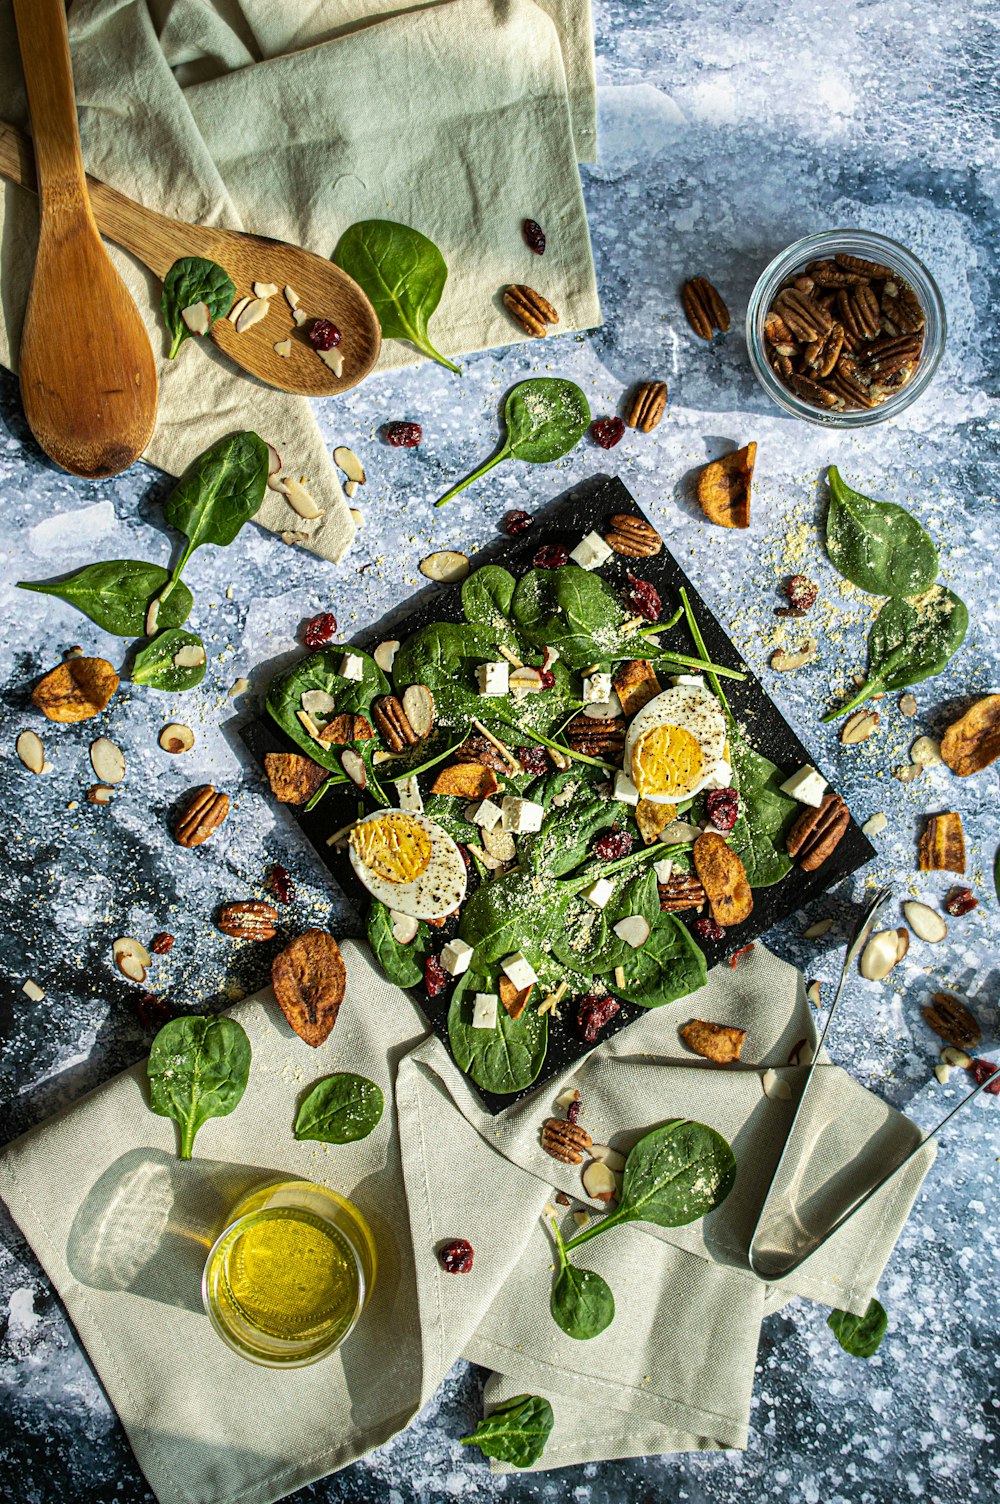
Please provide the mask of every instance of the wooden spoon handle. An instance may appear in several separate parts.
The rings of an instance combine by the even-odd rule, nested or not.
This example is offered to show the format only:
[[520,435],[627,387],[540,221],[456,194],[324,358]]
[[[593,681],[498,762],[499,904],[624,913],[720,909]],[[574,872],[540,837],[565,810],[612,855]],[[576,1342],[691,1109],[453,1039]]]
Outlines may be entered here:
[[69,208],[78,212],[82,206],[89,215],[80,144],[66,20],[63,0],[14,0],[14,10],[32,125],[33,144],[43,210]]

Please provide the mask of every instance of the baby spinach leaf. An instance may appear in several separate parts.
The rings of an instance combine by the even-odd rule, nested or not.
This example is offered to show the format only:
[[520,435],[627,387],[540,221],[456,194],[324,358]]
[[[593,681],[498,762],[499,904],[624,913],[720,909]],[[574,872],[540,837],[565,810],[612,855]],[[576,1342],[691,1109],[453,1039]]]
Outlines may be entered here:
[[487,565],[476,570],[466,578],[461,587],[462,609],[468,623],[484,628],[492,634],[495,642],[513,650],[517,645],[517,635],[510,617],[511,607],[516,582],[513,576],[501,566]]
[[[656,876],[650,867],[618,883],[603,912],[606,928],[606,937],[599,950],[589,959],[588,968],[598,974],[612,973],[618,966],[626,968],[642,957],[660,918],[660,908]],[[638,914],[646,919],[650,927],[650,936],[641,948],[635,950],[614,933],[614,925],[624,918]]]
[[372,951],[386,976],[399,987],[413,988],[422,984],[424,977],[424,963],[431,947],[431,927],[422,922],[413,941],[405,946],[393,938],[389,908],[378,901],[373,901],[369,911],[367,926],[367,938]]
[[333,262],[356,281],[373,304],[384,337],[410,341],[420,352],[460,375],[461,369],[435,349],[429,339],[428,324],[441,299],[449,271],[441,251],[428,237],[406,225],[378,219],[358,222],[343,233],[334,253]]
[[605,1280],[595,1272],[576,1268],[568,1260],[564,1243],[557,1224],[553,1218],[552,1224],[558,1260],[558,1266],[551,1298],[551,1312],[557,1324],[571,1337],[577,1340],[588,1340],[599,1335],[612,1323],[615,1313],[615,1305],[613,1293]]
[[174,359],[184,341],[193,335],[181,317],[184,310],[202,301],[208,307],[210,323],[226,314],[232,306],[236,292],[235,286],[225,269],[209,259],[197,257],[186,257],[175,262],[164,279],[161,302],[161,307],[172,341],[168,358]]
[[548,775],[530,785],[529,796],[533,801],[542,803],[545,811],[540,831],[519,837],[517,843],[519,863],[524,871],[547,872],[557,877],[571,871],[588,858],[594,838],[622,818],[624,808],[597,792],[598,786],[609,777],[606,769],[574,764],[569,770]]
[[464,813],[469,801],[456,796],[428,794],[424,799],[424,812],[458,842],[465,844],[481,845],[481,833],[480,828],[465,818]]
[[267,446],[256,433],[244,430],[221,439],[200,455],[179,480],[165,503],[165,520],[187,538],[187,544],[171,576],[171,582],[161,596],[161,604],[168,599],[193,551],[207,542],[221,547],[230,544],[243,526],[260,508],[266,485],[269,461]]
[[180,1127],[180,1159],[190,1160],[196,1134],[207,1119],[229,1115],[240,1102],[249,1077],[252,1047],[242,1026],[230,1018],[187,1015],[169,1021],[159,1030],[152,1044],[147,1064],[151,1109],[159,1115],[174,1118]]
[[[303,693],[318,689],[327,692],[335,702],[334,714],[345,713],[367,715],[374,699],[389,692],[389,683],[372,657],[358,649],[350,649],[362,659],[363,679],[356,681],[344,679],[338,671],[346,651],[342,646],[333,646],[315,653],[275,676],[269,685],[265,702],[268,713],[299,747],[322,766],[332,771],[341,771],[340,754],[343,748],[322,744],[311,737],[298,717]],[[361,749],[373,749],[377,744],[373,737],[369,742],[354,744]]]
[[476,966],[483,968],[496,965],[505,957],[520,949],[533,964],[540,958],[548,937],[549,928],[557,928],[552,912],[560,893],[555,883],[547,893],[516,869],[480,885],[469,897],[463,906],[458,929],[459,937],[476,949]]
[[616,981],[608,982],[609,989],[617,996],[646,1008],[661,1007],[703,987],[707,980],[707,969],[704,955],[688,929],[676,915],[668,912],[659,915],[645,944],[625,957],[622,965],[626,986],[619,988]]
[[[457,1064],[485,1091],[503,1095],[519,1091],[532,1084],[541,1069],[547,1050],[548,1015],[541,1015],[531,1006],[515,1021],[499,1006],[496,1026],[492,1030],[472,1028],[474,992],[497,992],[496,972],[490,976],[470,970],[463,975],[453,993],[448,1014],[449,1041]],[[482,964],[477,954],[476,965]]]
[[785,776],[771,761],[751,747],[735,724],[731,724],[729,741],[735,784],[740,794],[740,813],[729,842],[743,862],[751,888],[760,888],[774,885],[786,876],[793,864],[785,849],[785,837],[798,812],[796,801],[781,791],[780,784]]
[[[81,568],[64,580],[56,582],[19,582],[18,588],[54,596],[75,606],[105,631],[121,637],[140,637],[144,635],[146,614],[150,603],[166,586],[170,578],[169,571],[161,566],[134,560],[125,559],[98,562]],[[188,617],[193,604],[193,597],[185,584],[179,583],[160,607],[158,623],[161,628],[177,627]]]
[[503,460],[515,458],[534,463],[546,463],[559,459],[573,449],[586,431],[591,419],[590,408],[584,393],[575,383],[562,378],[538,377],[520,382],[509,392],[504,404],[505,438],[499,452],[436,502],[439,508]]
[[874,694],[898,691],[941,672],[963,643],[968,626],[968,612],[963,600],[942,585],[934,585],[931,589],[912,599],[891,598],[883,605],[869,632],[867,677],[861,688],[846,704],[821,718],[826,721],[839,717],[854,709]]
[[357,1141],[367,1137],[379,1123],[384,1111],[384,1094],[377,1084],[362,1076],[351,1073],[339,1073],[319,1081],[309,1091],[299,1107],[294,1126],[295,1140],[344,1144]]
[[[131,676],[133,682],[161,691],[182,692],[193,688],[203,680],[207,666],[204,645],[198,635],[192,632],[174,628],[160,632],[150,643],[137,653]],[[199,665],[183,666],[174,663],[175,656],[182,648],[191,646],[201,647],[203,657]]]
[[477,1445],[485,1456],[523,1468],[529,1467],[541,1457],[554,1424],[554,1417],[550,1402],[538,1396],[522,1395],[506,1402],[481,1421],[473,1434],[461,1439],[461,1445]]
[[864,1316],[858,1316],[836,1309],[828,1316],[828,1324],[842,1347],[850,1355],[866,1359],[872,1357],[881,1344],[887,1329],[887,1314],[877,1299],[872,1298]]
[[627,616],[617,595],[609,584],[597,575],[572,564],[553,569],[531,569],[518,582],[513,596],[512,613],[517,630],[534,646],[555,648],[566,663],[576,669],[615,658],[634,656],[638,644],[633,640],[626,646],[621,632]]
[[875,500],[847,487],[835,465],[829,468],[830,499],[826,519],[826,545],[831,562],[842,576],[869,593],[897,597],[908,597],[920,594],[932,585],[938,571],[938,553],[932,540],[922,525],[901,506]]
[[676,1227],[695,1221],[718,1207],[727,1197],[735,1181],[736,1164],[732,1149],[722,1136],[702,1123],[674,1120],[645,1134],[627,1155],[620,1204],[613,1213],[573,1238],[566,1246],[567,1252],[613,1226],[634,1221],[646,1221],[662,1227]]

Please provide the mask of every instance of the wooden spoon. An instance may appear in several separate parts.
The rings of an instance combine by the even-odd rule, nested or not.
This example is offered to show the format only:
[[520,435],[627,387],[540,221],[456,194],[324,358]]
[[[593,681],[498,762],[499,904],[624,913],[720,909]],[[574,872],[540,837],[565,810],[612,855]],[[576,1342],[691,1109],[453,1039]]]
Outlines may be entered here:
[[[150,210],[88,175],[90,205],[101,233],[130,252],[162,280],[176,260],[189,256],[205,257],[223,266],[237,287],[237,301],[252,294],[253,282],[276,284],[278,291],[265,318],[239,334],[228,318],[216,319],[209,332],[217,344],[243,370],[278,389],[313,397],[335,395],[359,383],[372,369],[380,352],[381,332],[375,310],[356,282],[327,259],[294,245],[254,234],[188,224]],[[13,127],[0,120],[0,175],[30,190],[36,189],[30,142]],[[329,318],[341,332],[342,373],[338,378],[310,345],[307,333],[313,317]],[[292,287],[310,321],[297,328],[283,289]],[[283,359],[273,347],[290,338],[291,354]],[[185,345],[177,359],[192,358]]]
[[41,205],[37,258],[21,337],[19,371],[23,405],[30,429],[45,452],[64,469],[85,477],[107,476],[124,470],[142,453],[152,434],[157,414],[157,377],[154,356],[142,318],[102,244],[89,205],[81,155],[63,0],[15,0],[14,9],[32,123]]

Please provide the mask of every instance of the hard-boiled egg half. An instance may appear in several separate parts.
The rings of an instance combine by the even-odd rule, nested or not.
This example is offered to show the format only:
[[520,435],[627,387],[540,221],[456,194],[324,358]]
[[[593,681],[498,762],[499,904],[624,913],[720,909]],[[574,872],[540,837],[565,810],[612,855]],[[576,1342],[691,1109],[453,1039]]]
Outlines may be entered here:
[[676,803],[695,794],[716,780],[725,767],[726,721],[718,701],[702,683],[677,685],[655,696],[634,717],[628,729],[625,745],[625,767],[641,797],[656,803]]
[[361,818],[351,829],[349,837],[349,855],[355,874],[373,896],[399,913],[426,920],[442,918],[455,911],[465,897],[467,882],[465,863],[456,843],[437,823],[423,814],[383,809]]

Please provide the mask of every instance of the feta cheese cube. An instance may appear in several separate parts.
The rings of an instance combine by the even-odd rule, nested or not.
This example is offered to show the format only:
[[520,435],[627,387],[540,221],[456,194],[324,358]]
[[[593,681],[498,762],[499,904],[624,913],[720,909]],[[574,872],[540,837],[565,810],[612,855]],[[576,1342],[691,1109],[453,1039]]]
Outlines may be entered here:
[[501,808],[490,799],[486,798],[477,805],[470,813],[469,817],[472,823],[487,831],[492,831],[500,820],[502,813]]
[[663,859],[653,864],[653,869],[656,879],[659,884],[665,884],[670,880],[673,870],[673,861],[670,859]]
[[398,782],[397,786],[399,809],[420,814],[424,808],[423,802],[416,776],[412,775]]
[[609,702],[612,692],[612,682],[610,673],[598,672],[591,674],[583,679],[583,704],[603,704]]
[[501,969],[519,992],[533,985],[538,981],[537,975],[531,965],[520,950],[501,960]]
[[613,552],[602,536],[591,530],[569,554],[569,558],[588,571],[596,569],[608,561],[612,556]]
[[358,682],[362,680],[364,671],[363,660],[359,655],[350,652],[343,655],[338,671],[339,676],[351,681]]
[[479,665],[476,670],[479,692],[482,696],[494,697],[505,696],[509,691],[509,665],[506,660],[499,660]]
[[602,910],[607,904],[614,890],[614,882],[605,877],[601,877],[584,889],[581,896],[594,907]]
[[497,994],[489,994],[475,993],[474,998],[472,1029],[495,1029],[497,1021],[498,999]]
[[639,794],[637,789],[624,771],[618,770],[615,775],[612,798],[634,808],[639,802]]
[[442,966],[453,976],[459,976],[468,970],[475,948],[458,938],[454,938],[446,943],[442,949],[440,958]]
[[505,796],[502,803],[501,814],[502,829],[514,833],[528,833],[540,830],[545,811],[541,804],[514,796]]
[[698,674],[679,674],[671,677],[670,682],[672,686],[691,686],[704,687],[704,679],[702,675]]
[[816,808],[821,806],[827,784],[823,776],[813,766],[805,765],[780,785],[781,791],[805,805]]

